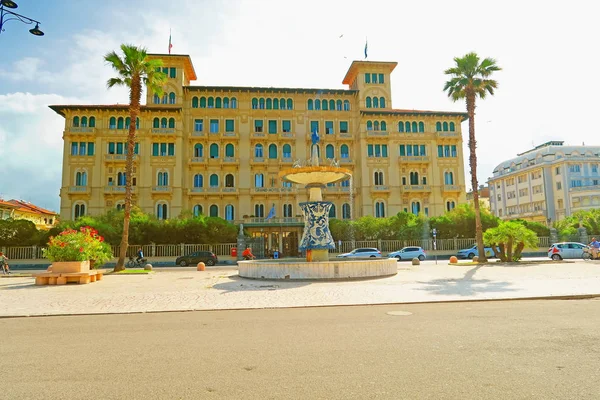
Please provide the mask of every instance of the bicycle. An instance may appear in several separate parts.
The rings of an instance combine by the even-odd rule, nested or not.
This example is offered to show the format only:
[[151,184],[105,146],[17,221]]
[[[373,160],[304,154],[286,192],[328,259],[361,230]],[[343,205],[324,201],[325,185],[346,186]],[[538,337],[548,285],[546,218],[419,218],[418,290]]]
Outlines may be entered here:
[[126,265],[127,268],[144,268],[146,264],[147,260],[148,259],[143,258],[139,261],[133,257],[132,258],[130,255],[129,260]]

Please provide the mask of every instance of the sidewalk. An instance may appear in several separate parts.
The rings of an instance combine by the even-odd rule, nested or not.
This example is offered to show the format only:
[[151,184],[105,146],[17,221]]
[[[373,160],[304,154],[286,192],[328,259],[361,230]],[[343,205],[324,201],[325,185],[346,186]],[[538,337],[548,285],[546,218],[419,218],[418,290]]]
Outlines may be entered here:
[[45,315],[121,313],[204,310],[242,309],[371,304],[436,302],[443,301],[528,298],[556,296],[600,295],[600,262],[582,262],[532,264],[520,266],[448,266],[427,261],[420,266],[414,267],[407,263],[399,263],[398,275],[392,277],[357,281],[268,281],[250,280],[238,277],[236,267],[212,267],[201,273],[192,268],[167,268],[150,275],[108,275],[101,281],[87,285],[35,286],[33,278],[0,278],[0,316],[22,316]]

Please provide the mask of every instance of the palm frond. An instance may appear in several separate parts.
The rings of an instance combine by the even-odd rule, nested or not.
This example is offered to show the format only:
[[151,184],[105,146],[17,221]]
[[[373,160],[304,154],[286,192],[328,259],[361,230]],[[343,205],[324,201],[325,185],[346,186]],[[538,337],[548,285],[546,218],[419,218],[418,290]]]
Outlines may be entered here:
[[123,79],[119,78],[111,78],[107,80],[107,88],[109,88],[109,89],[115,86],[127,86],[125,81]]

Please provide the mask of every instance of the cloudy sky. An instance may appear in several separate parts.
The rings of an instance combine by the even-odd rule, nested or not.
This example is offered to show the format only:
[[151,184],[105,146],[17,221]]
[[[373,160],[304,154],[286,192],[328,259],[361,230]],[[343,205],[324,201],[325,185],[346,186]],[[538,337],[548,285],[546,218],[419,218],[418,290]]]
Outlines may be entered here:
[[[464,104],[451,102],[442,90],[445,81],[444,70],[453,65],[453,58],[474,50],[484,57],[494,57],[503,70],[496,75],[499,85],[496,96],[478,103],[476,126],[479,162],[479,182],[485,182],[497,164],[547,140],[563,140],[568,144],[600,145],[597,117],[600,88],[599,26],[589,1],[485,1],[313,0],[126,0],[61,0],[57,1],[17,0],[19,12],[42,22],[45,37],[35,37],[27,31],[31,27],[15,21],[8,22],[0,36],[1,61],[0,80],[0,197],[22,199],[58,211],[62,156],[63,119],[46,107],[50,104],[89,103],[127,103],[127,93],[121,89],[106,91],[105,82],[113,73],[103,62],[102,56],[125,42],[145,46],[152,52],[168,52],[169,29],[172,29],[173,52],[191,55],[201,85],[345,88],[341,83],[351,61],[362,59],[365,40],[368,36],[369,59],[399,62],[392,76],[393,108],[464,111]],[[467,124],[462,125],[466,137]]]

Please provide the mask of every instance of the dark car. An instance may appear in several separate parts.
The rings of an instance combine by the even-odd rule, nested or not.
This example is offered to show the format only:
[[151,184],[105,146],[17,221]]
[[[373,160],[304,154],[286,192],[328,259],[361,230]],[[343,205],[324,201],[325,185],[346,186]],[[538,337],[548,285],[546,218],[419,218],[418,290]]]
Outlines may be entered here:
[[191,264],[196,264],[200,262],[204,262],[206,266],[211,266],[215,265],[218,261],[217,256],[213,253],[209,251],[198,251],[193,253],[179,257],[176,259],[175,263],[180,266],[184,267]]

